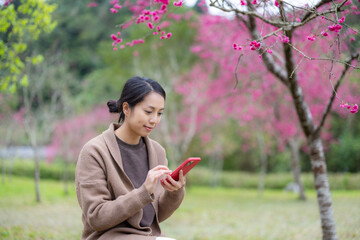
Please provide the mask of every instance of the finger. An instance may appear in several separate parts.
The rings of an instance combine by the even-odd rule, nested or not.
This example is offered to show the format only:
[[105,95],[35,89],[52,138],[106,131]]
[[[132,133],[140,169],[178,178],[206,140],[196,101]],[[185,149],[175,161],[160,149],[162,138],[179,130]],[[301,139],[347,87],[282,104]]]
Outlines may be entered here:
[[182,186],[170,176],[169,175],[165,178],[169,181],[166,181],[168,186],[172,186],[176,188],[177,189],[178,189]]
[[178,188],[174,186],[165,179],[162,183],[163,188],[168,191],[172,191],[170,192],[178,190]]
[[157,166],[150,170],[153,170],[151,171],[164,170],[169,170],[170,171],[168,167],[164,165],[159,165]]
[[159,178],[165,176],[163,175],[168,175],[172,172],[168,170],[160,170],[155,172],[150,173],[150,177],[155,181],[159,179]]
[[183,175],[183,171],[182,169],[179,173],[179,181],[183,187],[185,184],[185,176]]

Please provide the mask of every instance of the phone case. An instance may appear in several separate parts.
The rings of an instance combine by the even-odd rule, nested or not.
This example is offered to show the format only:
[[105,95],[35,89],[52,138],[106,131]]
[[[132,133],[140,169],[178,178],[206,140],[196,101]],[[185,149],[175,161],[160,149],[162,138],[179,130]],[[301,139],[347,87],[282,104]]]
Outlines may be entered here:
[[180,180],[179,179],[179,174],[180,170],[183,170],[183,175],[185,176],[194,166],[198,164],[201,160],[199,157],[191,157],[186,160],[173,172],[172,172],[170,176],[176,181]]

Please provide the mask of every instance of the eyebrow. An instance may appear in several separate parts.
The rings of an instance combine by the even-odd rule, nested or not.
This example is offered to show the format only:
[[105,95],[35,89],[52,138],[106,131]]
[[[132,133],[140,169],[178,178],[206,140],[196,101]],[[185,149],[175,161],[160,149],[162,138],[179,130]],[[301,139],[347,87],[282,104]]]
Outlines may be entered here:
[[[151,108],[152,109],[157,109],[155,107],[148,105],[147,107]],[[166,108],[162,108],[159,110],[164,110]]]

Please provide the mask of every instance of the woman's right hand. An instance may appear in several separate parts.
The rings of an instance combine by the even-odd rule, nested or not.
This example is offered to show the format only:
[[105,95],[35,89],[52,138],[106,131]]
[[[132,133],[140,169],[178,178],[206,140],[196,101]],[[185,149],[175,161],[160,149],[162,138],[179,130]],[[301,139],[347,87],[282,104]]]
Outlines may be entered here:
[[148,171],[147,177],[144,184],[145,186],[145,187],[149,193],[149,194],[153,194],[154,191],[159,179],[165,175],[171,174],[171,170],[167,169],[169,168],[163,165],[159,165]]

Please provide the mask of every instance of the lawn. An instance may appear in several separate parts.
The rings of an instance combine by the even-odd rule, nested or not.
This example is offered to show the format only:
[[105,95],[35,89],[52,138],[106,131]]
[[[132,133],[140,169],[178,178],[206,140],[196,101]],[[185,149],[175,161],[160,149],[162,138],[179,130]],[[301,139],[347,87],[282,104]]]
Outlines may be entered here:
[[[187,194],[183,203],[173,216],[162,224],[162,229],[168,236],[182,240],[219,239],[223,240],[238,239],[248,240],[267,239],[272,240],[295,239],[321,239],[320,224],[315,192],[307,191],[308,201],[304,202],[297,200],[296,195],[278,190],[268,190],[260,197],[255,190],[196,187],[187,190]],[[54,239],[58,240],[65,239],[79,239],[82,227],[80,210],[77,203],[74,189],[72,186],[69,197],[64,195],[62,182],[42,180],[41,185],[43,203],[37,204],[34,200],[34,186],[31,179],[15,177],[11,182],[7,181],[4,185],[0,185],[0,239]],[[332,193],[338,236],[341,240],[360,239],[360,191],[333,191]]]

